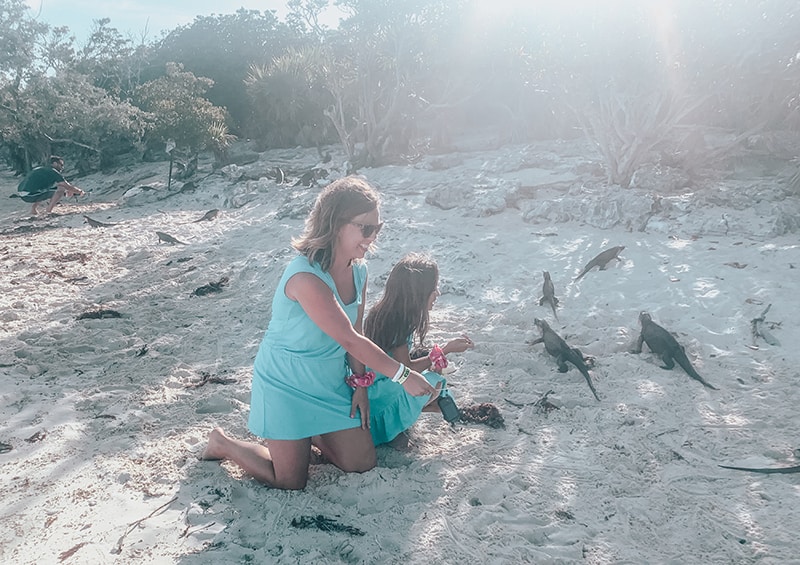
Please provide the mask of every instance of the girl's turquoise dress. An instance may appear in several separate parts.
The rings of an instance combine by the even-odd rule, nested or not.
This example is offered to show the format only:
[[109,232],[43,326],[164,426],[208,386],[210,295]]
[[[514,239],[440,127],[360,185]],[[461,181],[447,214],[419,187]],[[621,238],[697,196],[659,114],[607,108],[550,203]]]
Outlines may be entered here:
[[[370,429],[375,446],[389,442],[402,432],[410,428],[420,416],[423,408],[430,398],[429,396],[416,397],[407,393],[402,385],[391,381],[391,378],[376,372],[376,378],[374,382],[368,389],[368,395],[370,403]],[[431,385],[435,387],[441,382],[444,389],[447,380],[438,373],[431,371],[422,371],[422,374]],[[409,351],[412,345],[412,335],[408,339]]]
[[316,263],[310,264],[306,256],[298,256],[290,262],[283,274],[273,298],[271,319],[259,349],[254,365],[250,411],[248,425],[250,431],[259,437],[278,440],[294,440],[360,426],[360,417],[350,418],[352,391],[344,380],[349,373],[345,350],[313,322],[298,303],[285,296],[285,285],[294,274],[306,272],[314,274],[329,287],[352,323],[355,323],[367,275],[366,263],[353,263],[353,274],[357,298],[350,304],[344,304],[338,294],[333,278]]

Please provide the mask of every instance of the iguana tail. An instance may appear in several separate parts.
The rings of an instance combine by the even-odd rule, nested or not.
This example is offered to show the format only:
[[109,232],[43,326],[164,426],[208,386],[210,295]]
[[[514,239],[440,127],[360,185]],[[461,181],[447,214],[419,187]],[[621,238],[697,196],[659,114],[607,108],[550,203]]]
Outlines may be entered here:
[[690,377],[698,381],[706,387],[714,390],[718,390],[717,388],[706,381],[696,372],[682,348],[681,348],[675,353],[674,357],[675,361],[679,364]]

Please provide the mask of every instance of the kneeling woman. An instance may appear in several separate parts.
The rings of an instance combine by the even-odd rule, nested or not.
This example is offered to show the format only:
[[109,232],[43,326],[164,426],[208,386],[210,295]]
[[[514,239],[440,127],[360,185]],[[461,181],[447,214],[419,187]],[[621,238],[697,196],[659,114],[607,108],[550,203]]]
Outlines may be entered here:
[[378,193],[366,182],[356,177],[346,177],[329,184],[318,197],[308,218],[302,236],[291,243],[300,254],[290,262],[279,283],[272,302],[272,315],[254,364],[249,428],[252,433],[267,440],[265,445],[230,438],[219,427],[212,431],[203,458],[208,459],[229,459],[258,480],[275,488],[300,489],[306,487],[312,442],[334,465],[347,472],[364,472],[376,466],[376,454],[370,433],[367,388],[350,389],[350,372],[363,375],[365,363],[385,374],[393,375],[407,393],[426,402],[435,391],[425,378],[390,357],[361,333],[367,277],[365,258],[381,228]]

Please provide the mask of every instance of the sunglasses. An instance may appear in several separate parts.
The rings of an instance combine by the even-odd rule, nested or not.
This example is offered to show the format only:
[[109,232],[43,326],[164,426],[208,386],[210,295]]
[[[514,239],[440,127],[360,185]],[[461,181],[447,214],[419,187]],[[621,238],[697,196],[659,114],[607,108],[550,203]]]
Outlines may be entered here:
[[373,234],[377,236],[383,226],[383,222],[376,224],[364,224],[356,222],[348,222],[348,223],[357,227],[361,230],[362,236],[365,238],[370,238]]

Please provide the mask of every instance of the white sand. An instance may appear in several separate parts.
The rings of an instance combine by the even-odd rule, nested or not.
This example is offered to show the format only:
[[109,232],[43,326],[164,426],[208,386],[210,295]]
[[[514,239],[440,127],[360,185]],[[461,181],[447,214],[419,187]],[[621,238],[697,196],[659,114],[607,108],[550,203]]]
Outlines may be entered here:
[[[385,229],[370,261],[370,300],[377,299],[390,266],[408,250],[430,251],[440,263],[442,295],[432,315],[431,341],[467,331],[478,346],[450,359],[459,369],[449,377],[458,405],[493,402],[505,417],[505,430],[474,424],[452,427],[428,413],[412,428],[410,452],[379,448],[377,468],[361,475],[343,473],[330,464],[314,464],[305,492],[282,492],[259,485],[232,465],[197,461],[208,431],[217,424],[245,439],[252,362],[268,321],[273,291],[318,188],[277,186],[270,180],[234,182],[201,161],[197,190],[159,200],[152,193],[165,193],[167,162],[75,180],[92,195],[63,203],[53,217],[30,219],[21,200],[0,197],[0,441],[14,448],[0,456],[0,562],[5,563],[668,563],[798,563],[800,511],[800,475],[761,475],[722,469],[717,464],[771,466],[800,465],[798,366],[800,362],[800,249],[797,234],[774,236],[777,210],[793,215],[798,199],[773,199],[775,179],[740,176],[665,195],[666,206],[638,230],[641,217],[625,220],[626,210],[651,198],[645,189],[610,189],[589,173],[574,174],[568,188],[524,189],[525,199],[508,198],[515,187],[568,178],[575,165],[597,160],[583,144],[542,144],[432,157],[414,166],[362,170],[383,193]],[[677,335],[700,374],[721,390],[708,390],[677,368],[666,372],[650,352],[632,355],[641,309]],[[597,359],[593,375],[602,402],[597,402],[575,368],[562,375],[535,339],[534,317],[546,318],[569,343]],[[364,536],[291,527],[291,520],[319,514],[364,531]],[[623,261],[572,282],[579,271],[599,250],[624,244]],[[313,167],[316,151],[263,153],[259,166]],[[753,341],[750,324],[768,305],[779,347]],[[551,272],[561,304],[558,323],[547,306],[538,306],[543,270]],[[192,290],[225,277],[231,280],[219,293],[191,297]],[[123,318],[76,320],[79,314],[100,308],[117,310]],[[435,194],[450,194],[457,206],[447,211],[425,202]],[[160,245],[154,231],[164,231],[189,245]],[[190,223],[212,207],[222,211],[214,221]],[[116,226],[94,229],[83,222],[83,214]],[[761,203],[751,199],[756,186],[772,187]],[[13,193],[17,181],[3,173],[4,194]],[[125,190],[144,184],[162,188],[133,195]],[[557,410],[536,405],[546,392]]]

